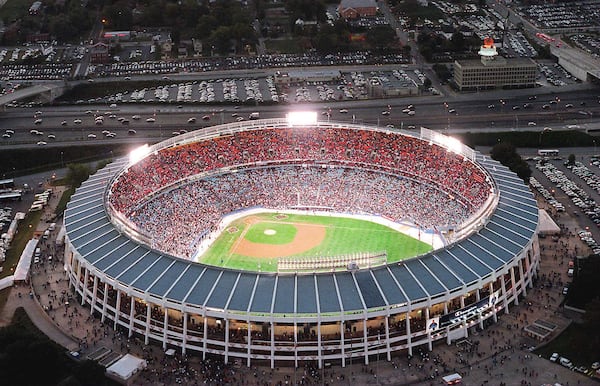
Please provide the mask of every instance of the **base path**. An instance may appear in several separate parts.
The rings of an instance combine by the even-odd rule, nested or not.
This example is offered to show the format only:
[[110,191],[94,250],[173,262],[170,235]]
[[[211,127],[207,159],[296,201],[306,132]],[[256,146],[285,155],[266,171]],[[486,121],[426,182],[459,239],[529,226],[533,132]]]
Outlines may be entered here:
[[292,242],[286,244],[278,245],[251,242],[242,237],[231,249],[230,253],[246,256],[260,258],[260,257],[267,258],[284,257],[302,253],[307,251],[321,244],[325,238],[326,234],[326,227],[321,225],[313,224],[302,224],[294,223],[297,232]]

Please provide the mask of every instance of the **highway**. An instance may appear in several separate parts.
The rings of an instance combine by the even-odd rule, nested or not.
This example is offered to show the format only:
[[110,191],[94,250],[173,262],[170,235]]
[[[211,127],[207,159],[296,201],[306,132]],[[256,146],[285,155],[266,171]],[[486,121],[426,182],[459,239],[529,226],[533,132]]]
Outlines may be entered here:
[[[10,138],[0,138],[0,146],[35,146],[38,141],[47,142],[46,146],[96,142],[121,142],[146,140],[151,143],[169,137],[183,129],[190,131],[211,125],[233,122],[241,117],[247,119],[251,112],[258,111],[261,118],[283,117],[290,110],[318,110],[320,120],[344,121],[383,126],[392,125],[397,128],[416,129],[422,126],[448,133],[487,131],[543,130],[545,126],[557,130],[577,129],[581,130],[600,129],[600,89],[584,84],[565,88],[548,88],[496,91],[429,97],[417,97],[338,102],[255,106],[209,105],[121,104],[111,108],[107,104],[87,105],[63,105],[34,108],[10,108],[0,114],[0,133],[5,133],[7,129],[15,131]],[[102,130],[116,133],[115,138],[106,139]],[[413,105],[414,116],[403,112],[409,105]],[[103,124],[95,124],[95,118],[100,115],[104,116]],[[44,133],[39,135],[29,134],[33,128]],[[118,118],[129,120],[127,125],[121,123]],[[135,135],[128,134],[129,129],[136,130]],[[192,116],[196,122],[187,122]],[[36,119],[42,119],[41,123],[35,124]],[[48,139],[49,133],[56,138]],[[149,117],[155,122],[146,122]],[[92,133],[97,138],[88,138]]]

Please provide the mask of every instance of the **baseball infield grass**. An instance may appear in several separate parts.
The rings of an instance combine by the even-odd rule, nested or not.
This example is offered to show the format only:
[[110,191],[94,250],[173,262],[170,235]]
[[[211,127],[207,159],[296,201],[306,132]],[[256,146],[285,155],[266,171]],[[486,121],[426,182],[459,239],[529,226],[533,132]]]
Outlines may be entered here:
[[[387,251],[388,263],[396,262],[431,251],[432,246],[383,225],[364,220],[350,218],[306,215],[264,213],[250,216],[239,219],[229,225],[207,251],[198,259],[202,263],[234,269],[273,272],[277,272],[277,260],[281,257],[337,256],[354,253],[373,253]],[[325,236],[319,244],[307,250],[275,258],[248,256],[232,252],[241,241],[246,240],[268,249],[269,245],[281,247],[293,242],[300,233],[295,226],[305,224],[324,228]]]

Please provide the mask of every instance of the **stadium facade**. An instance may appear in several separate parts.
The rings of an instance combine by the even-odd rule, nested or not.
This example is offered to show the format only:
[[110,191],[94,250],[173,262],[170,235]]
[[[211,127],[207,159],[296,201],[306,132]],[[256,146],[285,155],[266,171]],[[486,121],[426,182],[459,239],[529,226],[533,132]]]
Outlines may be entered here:
[[[375,358],[390,358],[396,351],[411,354],[417,346],[432,350],[435,341],[453,342],[495,321],[522,300],[537,273],[540,257],[537,235],[538,208],[530,190],[515,174],[497,162],[439,134],[423,129],[419,134],[337,122],[318,122],[310,128],[316,132],[331,130],[351,130],[358,135],[367,132],[424,142],[431,146],[451,147],[486,176],[484,183],[490,188],[490,198],[462,228],[455,230],[455,238],[445,247],[406,261],[374,268],[325,273],[275,273],[240,271],[200,264],[154,249],[151,241],[109,203],[116,181],[128,174],[133,161],[126,157],[117,160],[90,177],[73,195],[65,213],[64,224],[66,231],[65,263],[72,289],[89,309],[106,323],[151,342],[180,349],[182,353],[197,352],[204,356],[214,354],[222,356],[225,362],[242,359],[249,366],[255,361],[267,362],[273,367],[284,362],[297,365],[305,361],[346,365],[359,357],[367,364]],[[172,138],[149,148],[147,154],[157,154],[164,150],[250,131],[299,130],[282,118],[222,125]]]

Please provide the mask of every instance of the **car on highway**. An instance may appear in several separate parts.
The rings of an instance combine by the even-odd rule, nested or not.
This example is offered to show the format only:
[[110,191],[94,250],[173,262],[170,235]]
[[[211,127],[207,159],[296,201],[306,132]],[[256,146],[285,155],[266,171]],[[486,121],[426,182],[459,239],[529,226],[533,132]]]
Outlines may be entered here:
[[154,123],[156,120],[155,118],[151,117],[149,118],[148,119],[147,117],[146,122],[150,123]]
[[528,121],[528,126],[536,126],[536,122],[532,121],[530,121],[529,123]]
[[189,123],[193,123],[196,122],[196,118],[195,117],[192,117],[188,118],[187,122]]
[[380,113],[385,116],[390,115],[390,111],[389,110],[385,110]]
[[133,120],[137,120],[141,119],[141,116],[137,115],[133,115],[132,118]]
[[43,141],[40,141],[38,142],[37,143],[38,146],[43,146],[47,145],[47,142]]
[[7,133],[5,133],[1,136],[6,139],[12,138],[11,137],[11,135]]
[[98,137],[94,134],[92,132],[90,135],[89,133],[87,137],[90,139],[94,139]]
[[34,123],[34,124],[39,125],[44,121],[40,118],[39,118],[35,120]]
[[204,120],[210,120],[210,116],[209,115],[205,115],[201,118]]
[[48,134],[47,138],[50,139],[56,139],[56,136],[53,134]]
[[67,125],[67,121],[65,120],[64,119],[61,123],[62,126],[66,126]]
[[348,110],[346,109],[340,109],[339,112],[342,113],[348,113]]
[[556,362],[558,360],[559,356],[559,354],[555,352],[555,353],[552,354],[549,359],[552,362]]
[[30,129],[30,134],[34,135],[38,135],[39,131],[34,129],[32,129],[31,131]]
[[72,122],[75,124],[81,124],[82,122],[82,120],[80,119],[76,119]]
[[135,135],[137,133],[136,130],[132,129],[129,129],[128,132],[129,135]]

